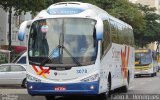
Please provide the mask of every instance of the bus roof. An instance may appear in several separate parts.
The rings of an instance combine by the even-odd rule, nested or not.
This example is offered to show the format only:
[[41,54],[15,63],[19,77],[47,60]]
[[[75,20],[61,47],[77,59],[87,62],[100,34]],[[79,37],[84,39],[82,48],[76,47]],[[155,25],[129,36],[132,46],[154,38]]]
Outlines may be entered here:
[[110,15],[104,10],[94,5],[88,3],[76,2],[61,2],[53,4],[46,9],[47,10],[43,10],[33,19],[36,20],[46,18],[68,17],[76,17],[80,18],[78,17],[87,18],[91,18],[95,19],[97,17],[101,18],[102,20],[106,20],[110,19],[115,20],[115,21],[124,25],[127,27],[131,28],[132,30],[132,27],[128,24]]

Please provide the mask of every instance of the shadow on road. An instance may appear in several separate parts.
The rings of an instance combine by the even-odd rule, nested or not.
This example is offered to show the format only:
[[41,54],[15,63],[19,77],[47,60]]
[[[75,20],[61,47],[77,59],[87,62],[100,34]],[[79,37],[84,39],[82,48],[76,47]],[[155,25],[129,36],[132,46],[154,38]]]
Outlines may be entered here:
[[58,98],[55,100],[106,100],[108,98],[99,98],[95,96],[67,96],[65,97]]

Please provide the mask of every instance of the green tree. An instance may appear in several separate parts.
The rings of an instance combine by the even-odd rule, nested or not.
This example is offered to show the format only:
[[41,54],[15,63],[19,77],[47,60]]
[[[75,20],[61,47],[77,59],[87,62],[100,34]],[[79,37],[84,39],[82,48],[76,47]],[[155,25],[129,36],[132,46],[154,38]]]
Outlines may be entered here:
[[153,42],[158,41],[159,44],[160,40],[160,27],[159,29],[160,24],[158,20],[160,19],[160,15],[156,14],[155,12],[156,8],[150,7],[148,5],[144,5],[144,6],[140,4],[137,5],[143,14],[144,18],[144,19],[146,23],[145,27],[143,28],[144,29],[139,31],[139,35],[136,36],[137,41],[140,41],[136,43],[142,47],[145,46],[145,45],[150,43]]

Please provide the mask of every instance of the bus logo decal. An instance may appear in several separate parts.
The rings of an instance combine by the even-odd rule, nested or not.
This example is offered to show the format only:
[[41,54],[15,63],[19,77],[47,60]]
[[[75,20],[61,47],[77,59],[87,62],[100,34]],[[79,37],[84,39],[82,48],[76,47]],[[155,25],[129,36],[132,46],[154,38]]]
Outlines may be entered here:
[[87,73],[87,69],[80,69],[76,70],[78,74],[82,74]]
[[123,77],[126,78],[128,77],[128,64],[129,58],[130,48],[128,46],[128,53],[127,50],[127,46],[125,46],[125,50],[123,52],[121,49],[121,58],[122,64],[121,68]]
[[36,66],[32,65],[32,66],[34,70],[37,74],[38,75],[42,76],[43,78],[47,78],[46,75],[47,74],[51,73],[49,72],[50,70],[50,68],[44,69],[44,67],[40,66],[39,67],[39,71],[38,68]]
[[56,77],[58,73],[56,72],[54,74]]

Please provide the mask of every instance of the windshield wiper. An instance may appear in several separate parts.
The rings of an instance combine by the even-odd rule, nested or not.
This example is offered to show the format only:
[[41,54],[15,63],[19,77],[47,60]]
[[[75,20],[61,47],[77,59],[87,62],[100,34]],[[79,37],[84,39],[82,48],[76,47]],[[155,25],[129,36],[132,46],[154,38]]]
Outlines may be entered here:
[[62,46],[62,50],[63,48],[67,53],[73,60],[78,66],[81,66],[80,62],[73,56],[72,55],[66,48],[67,47]]
[[[46,62],[47,62],[50,60],[52,63],[55,63],[53,61],[54,60],[54,56],[53,59],[51,57],[57,51],[57,48],[59,51],[58,51],[58,56],[59,56],[59,63],[63,64],[62,59],[63,58],[63,48],[67,53],[73,60],[79,66],[81,66],[80,62],[74,56],[72,56],[72,54],[64,47],[63,43],[64,44],[64,33],[62,32],[60,33],[60,36],[59,36],[59,43],[58,46],[55,49],[53,49],[53,51],[51,52],[51,54],[49,54],[49,56],[41,62],[41,65],[45,65]],[[56,57],[55,57],[56,58]],[[52,59],[52,60],[51,59]]]
[[[53,56],[56,51],[57,53],[57,49],[63,48],[61,49],[63,50],[64,49],[67,53],[73,60],[78,66],[81,66],[80,62],[73,56],[72,55],[66,48],[66,47],[58,45],[55,49],[53,49],[50,55],[39,64],[43,66],[46,64],[44,63],[46,63],[50,60],[53,64],[54,62],[53,63],[54,58],[57,58],[55,57],[51,57]],[[60,51],[59,49],[58,52]],[[58,55],[59,55],[59,54],[58,53]],[[52,59],[52,60],[51,61],[51,59]]]
[[[52,50],[52,51],[47,58],[43,60],[40,64],[40,65],[44,66],[45,64],[46,63],[50,60],[53,64],[54,62],[53,63],[54,58],[57,58],[55,57],[54,57],[54,53],[57,52],[57,49],[61,48],[59,44],[55,49]],[[59,52],[59,51],[58,50],[58,52]],[[52,60],[51,61],[51,59],[52,59]]]
[[73,60],[78,66],[81,66],[80,62],[74,57],[72,55],[64,46],[63,43],[64,45],[64,33],[62,33],[64,32],[60,33],[59,40],[59,46],[58,46],[60,50],[59,51],[59,55],[61,53],[60,57],[59,58],[59,63],[64,63],[62,62],[63,54],[63,48],[67,53]]
[[[51,54],[49,54],[49,56],[41,62],[41,65],[45,65],[45,63],[46,63],[50,60],[53,64],[53,60],[55,59],[51,60],[53,57],[54,59],[54,55],[55,51],[56,53],[58,48],[58,55],[60,55],[61,51],[60,52],[61,44],[61,37],[62,33],[60,33],[59,39],[59,43],[57,47],[56,48],[52,50]],[[63,57],[59,57],[59,64],[60,62],[62,58]],[[50,57],[53,56],[52,58]],[[55,56],[55,58],[56,58],[56,57]]]

